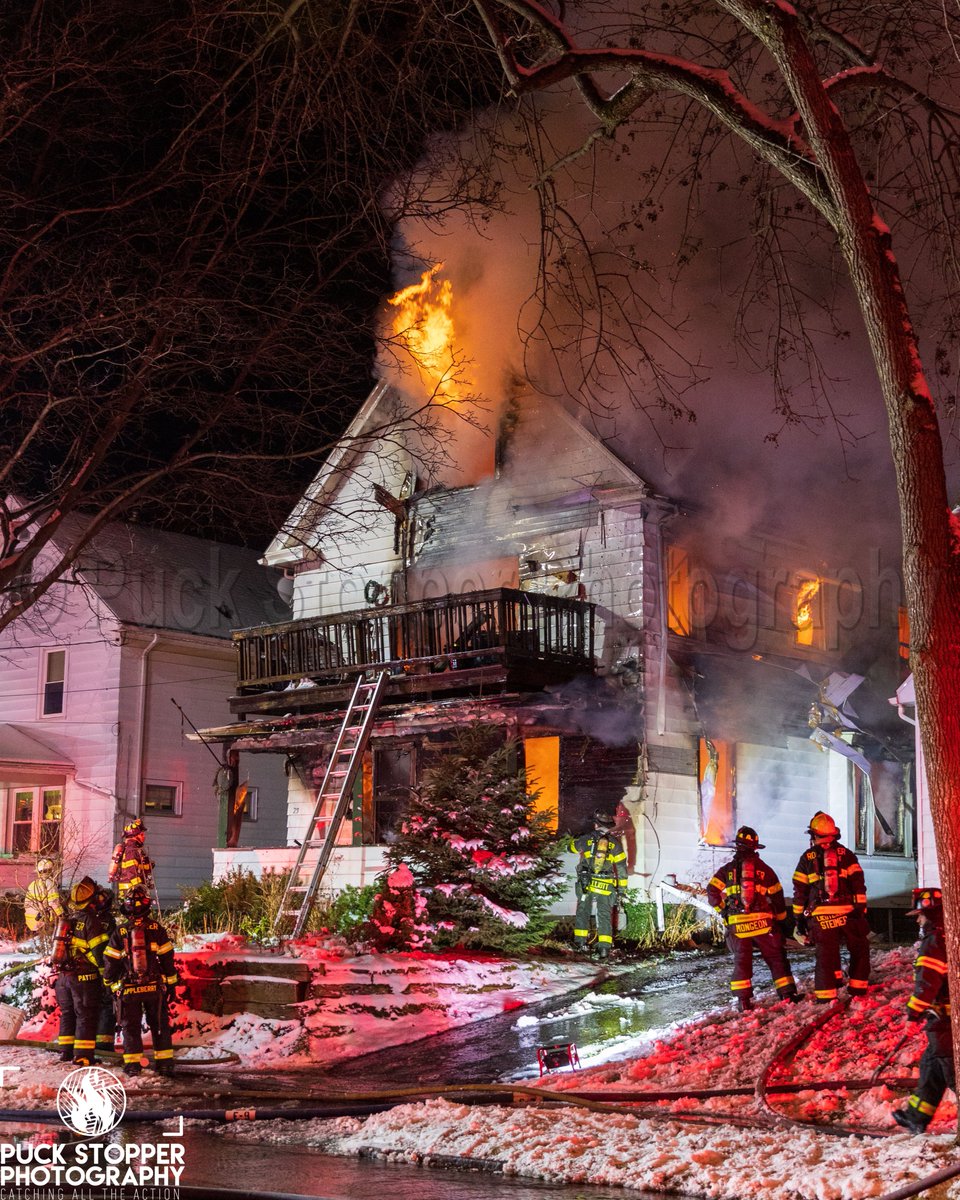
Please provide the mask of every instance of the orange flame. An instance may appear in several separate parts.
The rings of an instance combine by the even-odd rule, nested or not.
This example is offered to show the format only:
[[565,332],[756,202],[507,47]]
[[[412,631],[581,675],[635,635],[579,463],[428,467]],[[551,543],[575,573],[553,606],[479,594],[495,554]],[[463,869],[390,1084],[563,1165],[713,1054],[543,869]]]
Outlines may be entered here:
[[815,603],[822,582],[818,579],[811,579],[801,583],[797,591],[795,617],[795,624],[797,631],[797,643],[803,645],[812,645],[814,632]]
[[444,264],[438,263],[423,274],[419,283],[410,285],[387,301],[398,310],[393,322],[393,332],[403,342],[435,397],[449,403],[456,398],[457,388],[455,379],[456,351],[454,340],[454,324],[451,314],[452,286],[449,280],[436,278]]

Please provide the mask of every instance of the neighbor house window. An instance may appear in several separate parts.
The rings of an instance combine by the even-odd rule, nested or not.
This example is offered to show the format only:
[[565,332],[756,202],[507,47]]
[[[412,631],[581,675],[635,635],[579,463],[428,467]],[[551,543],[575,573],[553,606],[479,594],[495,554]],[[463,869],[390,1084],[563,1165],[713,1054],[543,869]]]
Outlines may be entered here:
[[60,852],[60,835],[62,816],[63,789],[59,787],[43,788],[35,787],[12,788],[12,819],[9,845],[12,853],[37,853],[55,856]]
[[669,631],[682,636],[689,636],[692,630],[691,619],[690,568],[689,556],[686,551],[676,546],[668,546],[666,552],[666,581],[667,623]]
[[869,773],[853,762],[849,763],[849,777],[856,818],[856,850],[861,853],[882,855],[905,856],[912,853],[912,832],[908,818],[909,769],[906,764],[885,760],[868,763]]
[[699,784],[700,838],[702,843],[712,846],[728,846],[733,844],[736,825],[735,744],[727,741],[701,738],[699,744]]
[[144,814],[180,816],[181,787],[179,783],[165,782],[144,782],[142,809]]
[[61,716],[64,711],[64,697],[66,650],[52,650],[43,652],[43,673],[41,703],[41,716]]

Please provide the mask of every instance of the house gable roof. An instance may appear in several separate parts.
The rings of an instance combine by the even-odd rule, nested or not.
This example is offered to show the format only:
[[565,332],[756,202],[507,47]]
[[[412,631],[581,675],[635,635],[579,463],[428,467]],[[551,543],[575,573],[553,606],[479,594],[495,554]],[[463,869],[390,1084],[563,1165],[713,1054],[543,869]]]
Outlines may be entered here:
[[[261,561],[273,566],[296,562],[307,554],[325,507],[337,493],[353,464],[371,449],[370,437],[390,419],[388,408],[401,402],[399,394],[392,385],[382,382],[375,387],[306,491],[284,526],[267,548]],[[631,468],[561,405],[547,396],[536,394],[527,397],[521,402],[525,410],[530,406],[541,420],[545,412],[554,431],[564,432],[586,444],[599,469],[598,476],[603,476],[606,484],[635,490],[641,495],[650,494],[647,485]]]

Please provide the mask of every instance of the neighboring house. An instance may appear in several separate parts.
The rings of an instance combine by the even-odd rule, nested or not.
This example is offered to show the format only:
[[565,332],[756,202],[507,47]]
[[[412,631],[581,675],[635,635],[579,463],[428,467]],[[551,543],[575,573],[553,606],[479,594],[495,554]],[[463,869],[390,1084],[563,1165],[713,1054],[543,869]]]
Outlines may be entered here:
[[[422,479],[413,438],[398,447],[396,436],[377,436],[403,402],[388,385],[379,384],[263,559],[293,580],[293,621],[236,632],[240,672],[231,705],[236,721],[205,733],[239,752],[283,757],[289,774],[286,839],[270,849],[216,851],[216,869],[288,867],[307,826],[353,682],[362,670],[387,669],[390,679],[328,879],[332,886],[373,881],[409,794],[459,724],[490,721],[517,739],[521,756],[560,832],[582,832],[595,809],[623,807],[631,818],[631,884],[651,892],[658,883],[703,884],[728,856],[737,825],[755,825],[787,887],[815,810],[829,810],[862,854],[874,902],[895,904],[915,881],[904,752],[857,729],[848,692],[864,693],[896,665],[896,614],[876,612],[863,661],[852,655],[850,622],[833,618],[841,584],[810,568],[817,555],[764,536],[702,537],[710,521],[651,491],[641,477],[552,400],[526,395],[507,408],[486,468],[474,486],[446,488]],[[890,838],[875,838],[877,800],[862,771],[871,758],[888,764],[879,775],[896,786],[879,815]]]
[[[215,725],[227,716],[226,698],[236,673],[231,629],[281,616],[276,573],[260,566],[251,552],[236,547],[118,523],[100,531],[67,579],[0,635],[0,889],[23,888],[33,876],[33,861],[40,852],[62,858],[64,884],[86,872],[104,882],[113,846],[124,823],[140,814],[148,827],[147,848],[156,863],[156,880],[163,903],[177,902],[181,887],[211,878],[213,848],[224,835],[215,782],[220,748],[188,741],[189,725]],[[283,836],[286,781],[277,761],[260,757],[235,763],[240,781],[249,780],[240,844],[268,844]]]

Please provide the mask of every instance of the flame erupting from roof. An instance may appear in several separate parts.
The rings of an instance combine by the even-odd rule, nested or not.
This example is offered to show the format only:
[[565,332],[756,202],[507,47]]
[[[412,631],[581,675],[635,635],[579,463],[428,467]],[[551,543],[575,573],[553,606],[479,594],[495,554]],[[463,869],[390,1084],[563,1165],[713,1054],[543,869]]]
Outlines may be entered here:
[[423,273],[419,283],[410,285],[389,299],[388,303],[397,309],[392,326],[394,335],[401,341],[416,364],[422,380],[433,397],[442,403],[451,404],[458,398],[458,358],[454,338],[454,324],[451,312],[453,295],[451,281],[437,277],[444,263],[438,263]]

